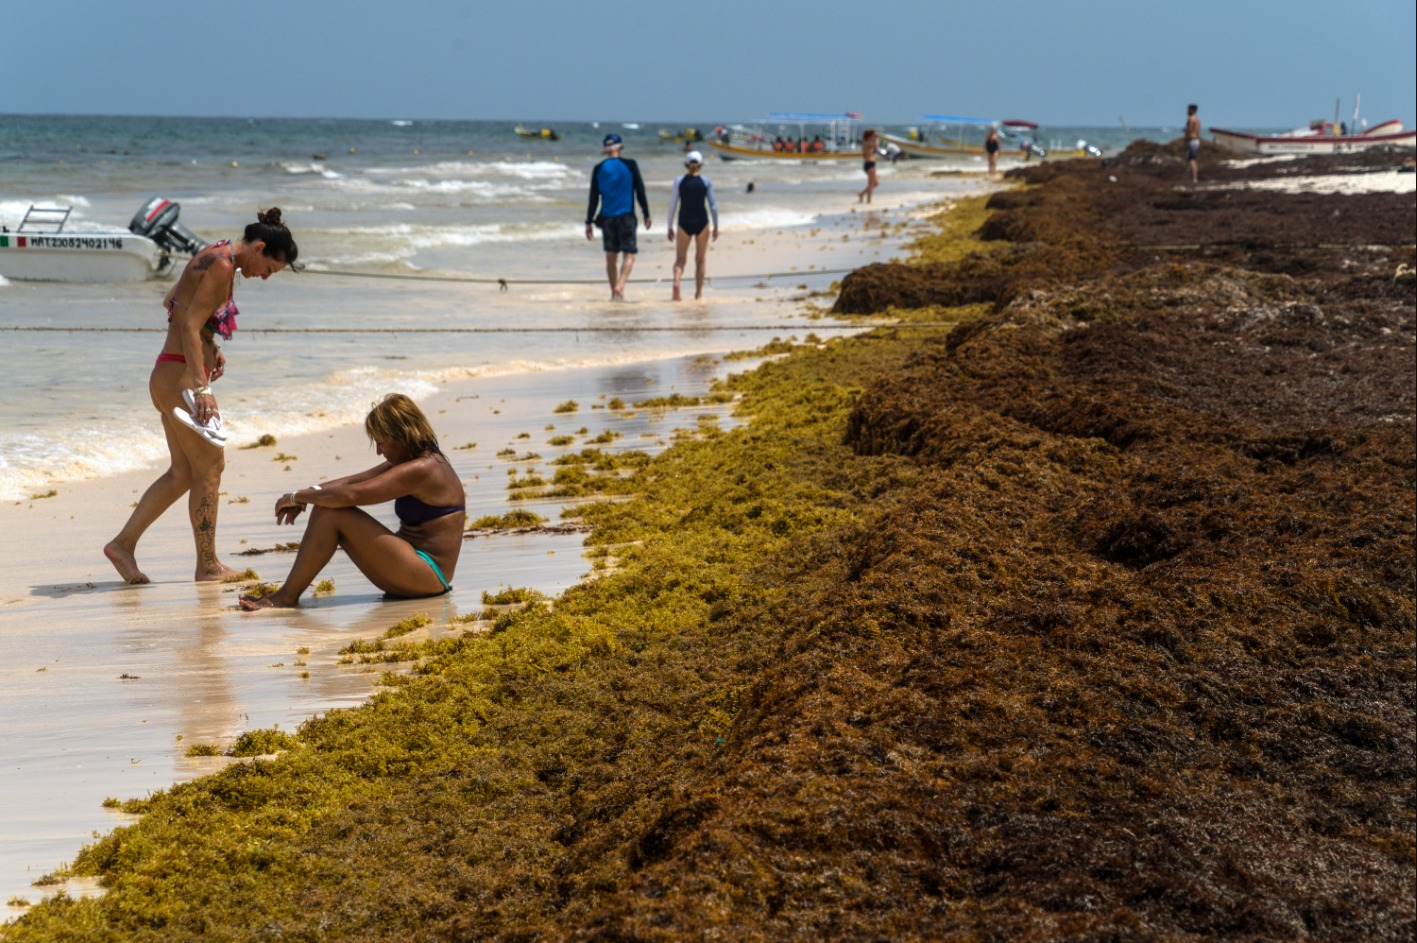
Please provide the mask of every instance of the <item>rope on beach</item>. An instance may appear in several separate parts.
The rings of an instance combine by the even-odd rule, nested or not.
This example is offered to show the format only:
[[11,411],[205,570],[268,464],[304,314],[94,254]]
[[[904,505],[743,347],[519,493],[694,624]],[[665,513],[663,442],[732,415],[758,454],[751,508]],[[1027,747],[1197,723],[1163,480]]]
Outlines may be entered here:
[[[515,285],[598,285],[606,283],[605,277],[584,279],[521,279],[480,276],[449,276],[359,272],[339,270],[317,270],[306,268],[300,274],[392,280],[404,280],[495,285],[503,289]],[[707,281],[724,280],[765,279],[848,274],[856,269],[827,270],[813,269],[803,271],[748,274],[713,275]],[[630,278],[629,283],[648,284],[659,284],[669,280],[670,276],[657,276],[650,278]]]

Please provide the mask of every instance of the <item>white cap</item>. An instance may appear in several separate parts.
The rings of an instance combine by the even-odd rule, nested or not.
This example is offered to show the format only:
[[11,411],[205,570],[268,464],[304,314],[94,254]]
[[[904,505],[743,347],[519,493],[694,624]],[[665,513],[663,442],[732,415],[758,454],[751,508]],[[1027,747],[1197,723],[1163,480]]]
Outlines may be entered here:
[[703,164],[703,156],[698,150],[691,150],[685,155],[684,164],[687,166],[691,164]]

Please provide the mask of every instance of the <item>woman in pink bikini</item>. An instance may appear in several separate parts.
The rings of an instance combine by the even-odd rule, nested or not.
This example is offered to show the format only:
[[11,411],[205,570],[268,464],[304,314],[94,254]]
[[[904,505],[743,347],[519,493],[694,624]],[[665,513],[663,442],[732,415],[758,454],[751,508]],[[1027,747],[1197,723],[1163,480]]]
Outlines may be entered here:
[[196,551],[196,581],[220,580],[236,572],[217,559],[215,538],[220,480],[224,465],[224,435],[220,429],[220,414],[210,384],[224,375],[225,358],[216,342],[217,335],[229,340],[236,327],[235,276],[238,269],[246,279],[265,279],[296,261],[299,251],[277,208],[258,213],[258,222],[247,225],[239,242],[224,240],[199,251],[188,263],[163,303],[168,313],[168,333],[149,380],[150,396],[160,415],[171,459],[170,467],[146,491],[120,533],[104,547],[104,553],[127,583],[149,583],[136,561],[136,545],[149,526],[186,492]]

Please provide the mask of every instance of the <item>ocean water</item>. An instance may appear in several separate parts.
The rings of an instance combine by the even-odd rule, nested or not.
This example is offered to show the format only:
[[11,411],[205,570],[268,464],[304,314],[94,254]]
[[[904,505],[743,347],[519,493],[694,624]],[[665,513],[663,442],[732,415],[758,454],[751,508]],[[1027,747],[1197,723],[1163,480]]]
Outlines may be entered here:
[[[260,208],[280,206],[300,246],[305,272],[235,285],[241,329],[225,347],[229,372],[215,390],[233,436],[298,433],[361,420],[370,403],[392,388],[419,397],[451,379],[620,363],[757,347],[773,337],[850,328],[807,318],[793,298],[828,286],[847,269],[897,252],[898,240],[864,245],[853,196],[862,183],[859,165],[709,161],[705,172],[715,183],[724,237],[710,254],[709,304],[668,304],[668,279],[672,258],[663,218],[641,236],[631,304],[609,304],[599,240],[586,242],[583,225],[589,180],[603,134],[615,131],[642,168],[655,216],[663,217],[685,147],[658,133],[712,125],[576,123],[556,127],[560,141],[520,138],[507,122],[0,116],[0,224],[14,228],[30,205],[72,207],[68,231],[122,229],[152,195],[180,203],[182,224],[205,239],[235,238]],[[0,500],[21,499],[66,481],[115,474],[163,459],[166,450],[147,395],[147,373],[162,343],[162,298],[170,281],[84,285],[0,280]],[[937,162],[911,161],[882,169],[882,200],[904,209],[980,189],[977,179],[929,177]],[[1039,141],[1087,139],[1114,150],[1138,132],[1096,128],[1039,130]]]

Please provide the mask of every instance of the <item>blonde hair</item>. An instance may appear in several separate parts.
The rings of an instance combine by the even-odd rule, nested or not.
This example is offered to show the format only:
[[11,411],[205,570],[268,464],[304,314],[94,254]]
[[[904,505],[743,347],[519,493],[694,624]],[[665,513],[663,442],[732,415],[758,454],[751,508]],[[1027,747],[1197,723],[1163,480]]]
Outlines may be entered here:
[[405,447],[412,458],[432,453],[442,454],[437,439],[427,418],[410,397],[400,393],[390,393],[372,408],[365,420],[365,430],[371,440],[382,439],[398,443]]

